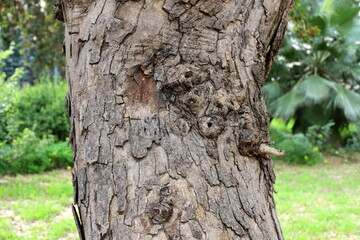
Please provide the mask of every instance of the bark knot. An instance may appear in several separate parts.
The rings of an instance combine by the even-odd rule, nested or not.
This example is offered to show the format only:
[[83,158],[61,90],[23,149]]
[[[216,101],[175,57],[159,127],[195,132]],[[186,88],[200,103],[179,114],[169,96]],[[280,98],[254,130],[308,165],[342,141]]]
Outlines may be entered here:
[[168,221],[170,218],[173,212],[173,204],[171,203],[165,202],[162,202],[158,203],[154,203],[149,205],[148,209],[147,214],[151,220],[153,224],[162,224]]
[[212,116],[206,116],[201,118],[198,123],[199,129],[201,133],[202,134],[207,137],[210,138],[215,138],[223,131],[225,127],[224,118],[220,116],[214,115]]

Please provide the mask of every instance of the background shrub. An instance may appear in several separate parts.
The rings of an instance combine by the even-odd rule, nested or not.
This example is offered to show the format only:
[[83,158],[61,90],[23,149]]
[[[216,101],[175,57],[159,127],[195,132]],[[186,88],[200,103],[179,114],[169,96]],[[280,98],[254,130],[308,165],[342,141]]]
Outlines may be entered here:
[[5,161],[8,166],[8,170],[11,172],[24,173],[35,173],[43,171],[50,166],[50,164],[46,156],[42,154],[41,150],[45,145],[53,143],[53,138],[46,138],[42,139],[38,138],[34,132],[26,128],[19,136],[12,141],[11,146],[8,151],[5,155],[6,156]]
[[52,135],[41,138],[37,137],[35,133],[29,129],[25,128],[23,132],[9,144],[3,144],[0,147],[0,172],[7,173],[37,173],[57,167],[65,167],[71,165],[72,161],[72,152],[65,142],[54,143],[55,139]]
[[57,140],[64,140],[68,136],[69,126],[69,120],[65,105],[65,97],[67,90],[66,82],[61,81],[56,84],[52,83],[49,79],[33,86],[28,85],[16,91],[6,110],[6,128],[8,135],[6,140],[9,141],[18,137],[21,132],[26,128],[30,129],[40,138],[45,135],[54,135]]
[[351,128],[349,127],[348,131],[348,136],[346,136],[346,143],[345,148],[346,150],[355,151],[360,151],[360,130],[359,132],[360,126],[360,122],[358,122],[354,124],[353,125]]
[[332,132],[332,130],[331,128],[336,124],[332,121],[330,121],[330,122],[324,125],[314,125],[308,128],[306,132],[306,136],[312,145],[316,147],[321,150],[324,150],[324,146],[327,141],[329,138]]
[[282,159],[286,162],[290,163],[313,165],[321,161],[323,158],[319,151],[318,147],[312,145],[308,139],[303,133],[293,134],[271,127],[270,131],[270,135],[271,140],[276,142],[275,147],[278,149],[285,150],[286,154]]
[[8,160],[8,154],[10,150],[11,146],[10,144],[5,144],[2,142],[0,142],[0,173],[3,172],[7,172],[9,171],[9,167],[7,162]]
[[71,149],[68,145],[67,142],[59,142],[53,144],[47,145],[42,149],[42,153],[46,156],[51,163],[51,167],[60,168],[58,167],[63,167],[72,166],[72,153]]
[[[12,76],[7,76],[5,73],[0,71],[0,142],[4,140],[7,136],[7,132],[6,121],[7,110],[11,103],[15,92],[19,90],[18,84],[19,80],[23,74],[23,69],[21,68],[17,68]],[[0,69],[3,64],[2,60],[7,58],[12,52],[11,48],[9,50],[2,52],[0,50]]]
[[23,68],[16,68],[9,77],[2,69],[4,62],[13,52],[11,48],[5,51],[0,51],[0,173],[38,173],[56,167],[66,167],[72,164],[72,154],[71,150],[64,141],[68,135],[69,127],[69,120],[65,105],[65,97],[67,90],[67,86],[65,82],[60,80],[58,76],[51,77],[45,75],[33,85],[29,85],[19,86],[24,74]]

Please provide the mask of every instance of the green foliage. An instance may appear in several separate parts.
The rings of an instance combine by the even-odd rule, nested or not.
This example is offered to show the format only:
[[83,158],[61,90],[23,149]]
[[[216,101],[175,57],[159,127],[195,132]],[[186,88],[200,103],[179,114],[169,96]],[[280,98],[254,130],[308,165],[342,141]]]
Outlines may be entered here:
[[[17,69],[15,73],[11,76],[6,76],[5,72],[0,71],[0,143],[3,139],[4,140],[7,135],[6,124],[6,115],[7,109],[11,101],[13,96],[17,89],[19,75],[21,75],[22,69]],[[3,64],[3,60],[7,58],[11,55],[12,51],[11,47],[10,49],[9,49],[5,51],[0,51],[0,68]],[[4,80],[8,77],[6,81]]]
[[8,166],[11,172],[26,173],[34,173],[41,172],[50,167],[50,162],[41,150],[45,146],[53,143],[53,139],[48,139],[46,138],[42,140],[37,137],[34,132],[28,129],[24,129],[22,135],[13,140],[9,152],[5,153],[6,158],[5,159]]
[[68,145],[67,142],[59,142],[57,143],[51,144],[46,146],[42,151],[44,155],[48,157],[48,159],[51,163],[52,167],[67,167],[72,165],[72,153],[71,149]]
[[49,81],[45,81],[32,86],[28,85],[15,92],[10,104],[7,108],[6,119],[6,127],[8,134],[8,138],[7,140],[16,138],[21,131],[26,128],[32,129],[38,137],[45,135],[53,135],[57,137],[57,140],[63,140],[68,136],[69,122],[65,106],[65,98],[67,87],[65,83],[61,81],[56,85]]
[[[65,97],[67,90],[67,84],[63,81],[59,81],[55,76],[54,79],[44,75],[35,86],[27,85],[21,87],[19,83],[24,73],[23,68],[17,68],[11,76],[6,76],[6,73],[0,71],[0,141],[6,141],[9,143],[21,133],[26,128],[32,129],[40,138],[44,135],[52,135],[56,136],[57,140],[63,140],[68,136],[69,122],[65,104]],[[12,52],[12,47],[8,50],[0,52],[0,67],[3,62],[1,61],[9,57]]]
[[0,146],[0,172],[11,173],[37,173],[57,167],[69,166],[72,161],[72,156],[71,149],[67,146],[65,142],[59,143],[54,143],[54,136],[44,136],[42,139],[38,138],[34,132],[26,128],[21,135],[14,139],[11,144],[7,144]]
[[283,46],[271,72],[268,83],[264,87],[264,89],[270,112],[273,117],[279,117],[285,120],[296,119],[294,130],[305,132],[307,128],[313,125],[324,125],[333,119],[337,131],[350,122],[360,120],[360,96],[359,92],[360,86],[360,46],[359,42],[360,36],[360,19],[359,15],[360,9],[358,1],[354,0],[341,0],[337,1],[329,0],[314,1],[310,0],[298,0],[289,24],[290,28],[284,39]]
[[11,150],[11,145],[2,143],[0,141],[0,173],[3,172],[7,172],[11,169],[9,169],[9,164],[7,163],[9,159],[9,153]]
[[4,61],[9,58],[9,55],[10,57],[12,53],[13,55],[13,46],[10,46],[9,49],[8,49],[4,51],[0,51],[0,67],[3,67],[5,65]]
[[271,120],[270,124],[271,128],[274,128],[280,130],[284,132],[291,133],[292,131],[293,125],[294,127],[295,120],[291,119],[290,121],[286,122],[279,118],[275,118]]
[[[5,73],[0,71],[0,172],[11,173],[35,173],[56,167],[62,167],[71,165],[72,159],[72,155],[71,150],[67,147],[65,142],[54,142],[65,140],[68,135],[69,122],[65,106],[65,96],[67,91],[67,87],[64,81],[58,81],[52,82],[49,77],[45,76],[34,86],[28,85],[20,87],[19,82],[23,75],[23,69],[19,68],[10,76],[6,76]],[[8,58],[12,53],[11,47],[9,50],[0,52],[0,60]],[[0,67],[3,62],[1,60]]]
[[348,131],[349,131],[346,141],[345,149],[348,150],[356,152],[360,152],[360,122],[358,122],[352,126],[348,127]]
[[285,150],[286,154],[283,158],[285,162],[290,163],[300,164],[313,165],[319,163],[323,158],[317,147],[313,147],[310,142],[305,135],[301,133],[295,134],[288,133],[271,127],[270,132],[270,136],[271,140],[276,142],[275,147],[278,149]]
[[332,121],[322,126],[316,125],[309,127],[306,133],[306,136],[307,138],[313,146],[317,147],[320,150],[324,150],[324,145],[329,138],[331,134],[331,129],[334,125],[334,123]]
[[37,74],[47,69],[52,69],[56,67],[60,69],[64,66],[64,59],[61,52],[64,28],[62,23],[53,19],[53,6],[57,0],[26,0],[20,1],[6,0],[2,0],[0,8],[0,49],[7,49],[13,41],[17,49],[20,49],[20,53],[22,57],[24,67],[31,68],[31,71]]
[[354,151],[360,151],[360,137],[357,133],[355,136],[355,134],[351,136],[347,139],[346,146],[346,148],[351,150]]

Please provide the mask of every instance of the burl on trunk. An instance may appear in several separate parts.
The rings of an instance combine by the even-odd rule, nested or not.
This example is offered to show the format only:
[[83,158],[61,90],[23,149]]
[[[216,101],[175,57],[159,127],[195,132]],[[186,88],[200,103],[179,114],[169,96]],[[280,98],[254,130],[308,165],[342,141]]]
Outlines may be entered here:
[[267,153],[281,154],[268,146],[268,116],[263,97],[262,85],[280,45],[286,27],[287,19],[293,0],[88,0],[61,0],[57,6],[57,17],[64,20],[66,26],[65,47],[69,88],[69,106],[72,124],[71,139],[74,155],[75,214],[79,210],[77,221],[81,238],[89,240],[98,239],[150,240],[161,239],[206,239],[210,240],[231,239],[283,239],[273,200],[274,164]]

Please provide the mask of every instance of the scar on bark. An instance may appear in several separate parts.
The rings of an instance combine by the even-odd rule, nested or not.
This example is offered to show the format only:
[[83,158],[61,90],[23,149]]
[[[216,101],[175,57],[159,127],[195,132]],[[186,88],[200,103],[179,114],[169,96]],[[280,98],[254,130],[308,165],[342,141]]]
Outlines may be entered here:
[[127,76],[127,87],[125,92],[125,96],[126,96],[128,100],[127,104],[130,105],[142,104],[146,104],[153,107],[158,107],[160,103],[160,96],[157,90],[156,91],[156,86],[152,76],[145,74],[140,65],[137,65],[128,71]]

